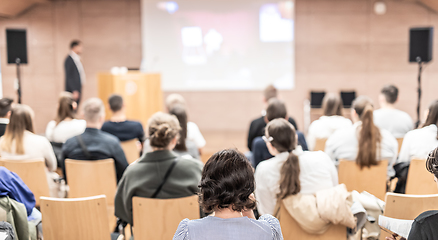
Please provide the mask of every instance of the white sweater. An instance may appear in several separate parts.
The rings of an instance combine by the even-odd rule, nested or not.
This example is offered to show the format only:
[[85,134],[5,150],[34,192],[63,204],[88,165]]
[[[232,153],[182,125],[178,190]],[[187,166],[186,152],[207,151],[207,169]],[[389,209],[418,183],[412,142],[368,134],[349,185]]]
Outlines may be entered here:
[[403,141],[397,162],[397,163],[402,162],[410,162],[413,158],[422,159],[426,159],[429,153],[433,150],[438,146],[437,134],[438,130],[436,124],[431,125],[427,126],[420,129],[413,130],[407,133],[404,138]]
[[[321,190],[328,189],[337,185],[338,185],[338,174],[335,166],[327,154],[321,151],[316,152],[306,151],[304,152],[299,145],[294,152],[299,157],[300,171],[300,176],[299,176],[301,187],[300,193],[305,194],[313,194]],[[258,165],[255,173],[256,187],[255,194],[258,205],[258,211],[262,214],[274,214],[275,207],[277,200],[276,196],[279,192],[280,170],[290,154],[287,152],[283,152],[268,160],[262,162]]]
[[[358,122],[350,127],[338,130],[329,137],[326,143],[325,151],[337,165],[339,159],[347,160],[355,161],[358,153],[358,137],[359,131],[358,127],[362,126],[362,122]],[[398,142],[392,135],[389,131],[383,129],[379,129],[381,134],[380,159],[383,160],[388,160],[388,177],[394,176],[395,172],[394,171],[393,166],[396,161],[398,149]]]
[[313,151],[316,143],[316,139],[323,138],[327,138],[337,130],[343,128],[352,126],[352,121],[344,117],[335,115],[336,116],[323,116],[316,120],[311,123],[309,127],[308,134],[306,137],[306,140],[309,150]]
[[[34,134],[28,131],[24,131],[23,142],[25,153],[23,154],[15,154],[15,141],[13,142],[12,147],[13,152],[8,152],[1,150],[1,156],[3,159],[14,160],[35,159],[39,158],[44,159],[47,167],[50,172],[54,172],[57,168],[57,161],[51,145],[49,141],[45,137]],[[0,138],[0,143],[5,138]]]
[[46,129],[46,136],[49,141],[54,142],[61,143],[65,143],[68,139],[76,136],[81,134],[85,131],[86,127],[86,122],[85,120],[81,120],[73,119],[74,120],[66,121],[61,121],[57,126],[55,121],[50,121],[47,126]]
[[374,121],[375,125],[382,129],[389,131],[395,138],[403,138],[406,133],[414,128],[414,124],[412,118],[407,113],[397,109],[379,109],[374,111]]

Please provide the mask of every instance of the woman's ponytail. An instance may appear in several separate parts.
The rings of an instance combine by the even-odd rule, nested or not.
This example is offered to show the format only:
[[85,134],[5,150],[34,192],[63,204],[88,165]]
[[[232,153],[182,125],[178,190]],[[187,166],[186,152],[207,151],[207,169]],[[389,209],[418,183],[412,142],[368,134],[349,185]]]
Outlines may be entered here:
[[280,191],[277,195],[277,199],[280,200],[284,199],[289,196],[298,194],[301,190],[300,179],[299,181],[300,172],[299,157],[292,152],[290,152],[288,158],[281,168],[280,173],[280,182],[279,180]]
[[359,116],[362,122],[362,126],[359,133],[358,146],[358,153],[356,158],[356,162],[361,168],[365,167],[369,167],[378,164],[378,158],[380,158],[380,151],[381,135],[379,129],[374,125],[373,114],[373,107],[370,101],[366,98],[361,98],[353,104],[354,108],[356,112]]

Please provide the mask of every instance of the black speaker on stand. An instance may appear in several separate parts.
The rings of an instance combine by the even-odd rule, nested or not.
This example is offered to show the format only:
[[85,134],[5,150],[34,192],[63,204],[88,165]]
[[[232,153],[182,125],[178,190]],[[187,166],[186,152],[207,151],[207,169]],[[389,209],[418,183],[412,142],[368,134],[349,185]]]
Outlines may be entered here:
[[421,94],[422,94],[421,85],[421,76],[424,64],[426,64],[432,60],[433,34],[433,27],[425,27],[423,28],[411,28],[410,31],[409,54],[409,61],[413,63],[417,63],[419,68],[418,75],[418,96],[417,113],[417,117],[416,128],[421,124],[420,114]]
[[26,30],[22,29],[6,29],[8,63],[9,64],[15,64],[17,71],[17,87],[18,103],[21,103],[21,83],[20,64],[28,64],[27,51],[27,45]]

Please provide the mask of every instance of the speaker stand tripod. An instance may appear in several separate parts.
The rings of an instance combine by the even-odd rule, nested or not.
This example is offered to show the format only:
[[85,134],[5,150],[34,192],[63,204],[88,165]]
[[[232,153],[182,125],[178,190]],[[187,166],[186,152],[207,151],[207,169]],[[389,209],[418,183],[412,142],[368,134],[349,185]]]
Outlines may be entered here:
[[20,69],[20,65],[21,61],[20,58],[17,58],[16,61],[16,65],[17,81],[17,87],[18,103],[20,104],[22,103],[21,98],[21,80]]
[[420,57],[417,57],[417,61],[419,69],[418,74],[418,90],[417,88],[418,94],[417,111],[417,121],[415,127],[418,128],[421,122],[420,117],[421,98],[422,93],[421,84],[421,76],[423,68],[423,64],[425,64],[422,62]]

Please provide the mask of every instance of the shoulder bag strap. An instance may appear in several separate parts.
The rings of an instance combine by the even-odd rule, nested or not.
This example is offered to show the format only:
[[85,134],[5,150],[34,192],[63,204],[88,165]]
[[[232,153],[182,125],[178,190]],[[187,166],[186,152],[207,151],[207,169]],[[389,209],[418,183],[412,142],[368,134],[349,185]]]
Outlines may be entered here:
[[166,182],[172,171],[177,163],[179,159],[180,158],[176,158],[170,166],[167,171],[165,175],[163,180],[159,186],[151,197],[152,198],[156,198],[159,193],[161,190],[163,186]]
[[76,139],[77,139],[84,154],[87,158],[87,160],[92,160],[91,157],[91,155],[89,151],[88,151],[82,138],[79,134],[77,137],[76,135]]

